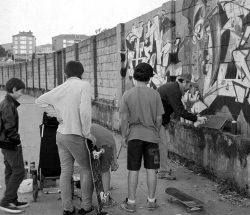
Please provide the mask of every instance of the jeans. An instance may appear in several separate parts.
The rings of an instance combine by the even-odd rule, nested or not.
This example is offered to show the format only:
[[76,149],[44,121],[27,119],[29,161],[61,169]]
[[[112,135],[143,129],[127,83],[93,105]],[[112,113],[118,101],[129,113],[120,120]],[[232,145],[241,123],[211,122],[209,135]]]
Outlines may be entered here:
[[160,171],[164,171],[165,169],[165,172],[168,168],[168,164],[167,166],[168,162],[167,163],[168,159],[168,147],[170,140],[170,135],[168,129],[164,129],[166,128],[163,126],[161,126],[160,133],[160,135],[161,141],[159,145],[160,155]]
[[2,149],[2,153],[4,157],[5,171],[5,179],[6,189],[3,198],[1,202],[1,205],[5,205],[9,203],[16,203],[18,198],[17,193],[19,186],[24,178],[25,174],[24,164],[22,151],[22,147],[20,144],[17,151],[13,151],[4,149]]
[[93,184],[92,179],[92,175],[90,167],[88,151],[85,144],[85,140],[82,136],[67,134],[69,135],[64,135],[58,132],[57,133],[56,138],[61,166],[60,184],[61,194],[63,209],[67,211],[73,211],[72,192],[71,182],[74,169],[74,160],[80,165],[80,173],[81,187],[82,197],[81,208],[88,210],[91,208],[92,204]]

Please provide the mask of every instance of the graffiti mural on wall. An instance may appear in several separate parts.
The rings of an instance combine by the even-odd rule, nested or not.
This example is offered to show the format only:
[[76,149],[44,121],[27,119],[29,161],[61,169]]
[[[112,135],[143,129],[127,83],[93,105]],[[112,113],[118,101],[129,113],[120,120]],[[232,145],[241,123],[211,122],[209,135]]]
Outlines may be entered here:
[[[156,88],[166,82],[168,76],[174,76],[178,75],[180,66],[178,66],[179,61],[177,57],[180,43],[180,38],[172,38],[172,30],[175,26],[175,21],[170,19],[167,15],[165,11],[162,11],[161,15],[157,15],[151,20],[146,23],[141,22],[136,25],[133,25],[131,31],[127,34],[126,39],[127,54],[128,66],[128,74],[131,79],[133,75],[134,68],[138,63],[143,62],[147,62],[154,68],[155,74],[150,83],[153,88]],[[171,69],[174,64],[175,70]]]
[[[135,66],[141,62],[148,62],[154,68],[155,74],[150,83],[151,87],[156,88],[166,82],[170,76],[176,76],[187,72],[191,73],[193,82],[196,82],[199,93],[192,89],[193,93],[186,95],[190,107],[193,111],[213,114],[217,111],[221,111],[224,107],[236,121],[242,112],[245,121],[250,122],[250,58],[250,2],[247,0],[182,0],[182,4],[177,4],[183,8],[176,8],[175,11],[181,11],[180,23],[178,23],[176,27],[175,18],[171,19],[171,16],[164,11],[154,17],[146,22],[135,23],[126,35],[127,61],[128,77],[132,77]],[[179,28],[187,29],[184,31],[178,31]]]
[[226,105],[234,118],[237,118],[241,110],[246,117],[246,120],[250,122],[249,118],[249,114],[246,109],[250,107],[249,91],[250,85],[250,71],[249,56],[250,48],[248,44],[250,32],[250,4],[245,0],[205,0],[183,0],[182,15],[188,19],[189,35],[192,35],[191,39],[185,43],[184,47],[185,51],[192,54],[190,59],[186,58],[186,62],[182,62],[182,64],[192,64],[190,71],[193,77],[193,80],[197,82],[202,93],[202,101],[207,107],[211,107],[219,109]]

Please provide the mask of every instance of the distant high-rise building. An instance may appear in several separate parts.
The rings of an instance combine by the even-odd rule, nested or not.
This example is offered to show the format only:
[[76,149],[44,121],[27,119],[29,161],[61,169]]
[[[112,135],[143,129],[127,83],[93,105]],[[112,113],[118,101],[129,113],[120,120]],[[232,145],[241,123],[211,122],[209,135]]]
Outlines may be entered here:
[[17,60],[27,60],[25,61],[32,59],[32,54],[35,53],[36,43],[36,39],[32,32],[30,31],[27,32],[23,31],[18,34],[12,36],[12,45],[14,57]]
[[55,51],[59,50],[63,48],[65,48],[72,45],[88,38],[90,36],[85,35],[73,34],[63,34],[56,36],[52,37],[52,50]]

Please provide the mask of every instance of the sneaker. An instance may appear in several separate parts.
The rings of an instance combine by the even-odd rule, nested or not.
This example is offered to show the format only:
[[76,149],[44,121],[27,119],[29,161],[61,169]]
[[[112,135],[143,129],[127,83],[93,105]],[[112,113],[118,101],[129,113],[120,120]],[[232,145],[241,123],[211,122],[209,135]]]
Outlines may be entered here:
[[95,209],[94,206],[90,206],[92,207],[88,210],[84,210],[86,209],[81,208],[78,212],[79,215],[84,215],[89,214],[90,215],[92,211],[93,213]]
[[0,205],[0,210],[6,212],[14,214],[22,213],[24,211],[19,209],[18,209],[15,204],[11,203],[4,205]]
[[73,211],[65,211],[64,209],[63,214],[64,215],[74,215],[75,213],[75,208],[74,206]]
[[156,198],[154,202],[149,202],[147,199],[147,209],[150,210],[154,210],[158,208],[159,206],[157,203],[157,202]]
[[104,208],[107,208],[112,207],[116,205],[117,205],[117,203],[114,199],[109,196],[109,198],[103,205]]
[[18,209],[20,209],[25,208],[29,206],[29,203],[27,202],[21,202],[17,201],[15,204]]
[[133,203],[132,204],[127,202],[128,200],[128,198],[126,198],[126,199],[121,205],[121,207],[122,209],[127,211],[128,212],[132,212],[130,213],[136,212],[136,205],[137,204]]

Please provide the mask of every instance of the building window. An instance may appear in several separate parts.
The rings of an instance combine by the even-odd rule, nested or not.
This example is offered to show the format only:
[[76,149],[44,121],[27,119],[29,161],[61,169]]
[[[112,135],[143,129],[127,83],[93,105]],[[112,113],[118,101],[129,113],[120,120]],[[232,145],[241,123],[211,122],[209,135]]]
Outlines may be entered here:
[[20,44],[26,44],[26,40],[20,40]]
[[26,37],[24,36],[20,36],[20,40],[26,40]]
[[69,45],[74,44],[74,40],[67,40],[67,44]]
[[26,50],[20,50],[20,54],[26,54]]
[[20,45],[20,49],[26,49],[26,45]]

